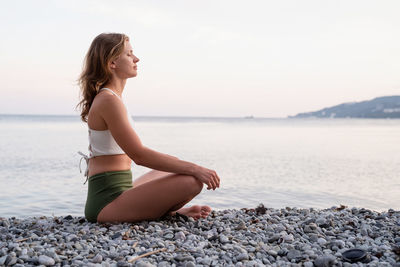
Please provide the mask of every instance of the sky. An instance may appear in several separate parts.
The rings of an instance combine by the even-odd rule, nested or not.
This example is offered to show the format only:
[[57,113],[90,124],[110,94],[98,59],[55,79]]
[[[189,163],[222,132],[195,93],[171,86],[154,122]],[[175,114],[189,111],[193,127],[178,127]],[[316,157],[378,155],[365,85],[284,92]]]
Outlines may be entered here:
[[388,95],[400,95],[400,15],[400,1],[372,0],[286,0],[278,1],[260,0],[238,1],[234,0],[138,1],[125,0],[107,1],[50,0],[22,1],[2,1],[0,12],[0,82],[0,114],[34,114],[79,115],[75,107],[79,100],[79,89],[77,79],[81,71],[84,57],[93,39],[102,32],[118,32],[127,34],[130,38],[134,53],[140,59],[137,77],[128,80],[123,96],[132,116],[182,116],[237,117],[248,116],[276,118],[282,118],[302,112],[314,111],[346,102],[357,102]]

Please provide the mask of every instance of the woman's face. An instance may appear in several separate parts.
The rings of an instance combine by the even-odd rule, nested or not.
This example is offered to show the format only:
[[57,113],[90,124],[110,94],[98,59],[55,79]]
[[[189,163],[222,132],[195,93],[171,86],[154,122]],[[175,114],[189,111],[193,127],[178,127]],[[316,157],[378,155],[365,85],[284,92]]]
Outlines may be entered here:
[[125,47],[123,52],[118,58],[111,62],[111,70],[112,68],[114,74],[119,78],[125,79],[129,78],[134,77],[137,75],[137,64],[136,64],[139,60],[133,53],[132,47],[129,41],[125,41]]

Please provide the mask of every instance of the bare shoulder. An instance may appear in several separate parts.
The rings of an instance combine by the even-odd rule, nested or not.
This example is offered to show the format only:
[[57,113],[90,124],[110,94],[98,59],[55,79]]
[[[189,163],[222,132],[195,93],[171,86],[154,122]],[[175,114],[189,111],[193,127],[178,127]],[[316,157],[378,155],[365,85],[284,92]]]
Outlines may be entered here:
[[92,106],[93,110],[97,113],[102,115],[105,114],[110,114],[123,112],[125,111],[125,107],[121,100],[119,99],[115,96],[111,94],[104,92],[106,93],[99,93],[95,98],[92,104]]
[[121,118],[123,118],[123,114],[126,113],[125,107],[121,101],[115,96],[111,94],[105,93],[99,93],[94,99],[89,112],[88,117],[88,124],[91,129],[101,130],[105,130],[109,128],[107,125],[109,125],[111,121],[120,122]]

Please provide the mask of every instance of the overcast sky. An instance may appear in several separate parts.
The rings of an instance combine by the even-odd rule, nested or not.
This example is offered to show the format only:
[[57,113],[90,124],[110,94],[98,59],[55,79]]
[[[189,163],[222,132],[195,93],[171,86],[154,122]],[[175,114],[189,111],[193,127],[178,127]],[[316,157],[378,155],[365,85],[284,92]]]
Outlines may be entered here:
[[83,59],[93,38],[103,32],[122,32],[130,36],[135,55],[140,58],[137,77],[129,80],[125,88],[124,97],[132,115],[223,116],[233,117],[253,115],[259,117],[284,117],[346,102],[361,101],[385,95],[400,95],[400,1],[337,0],[249,1],[217,0],[187,1],[69,1],[40,1],[3,1],[0,11],[0,81],[0,114],[79,114],[75,109],[79,96],[79,89],[76,82],[82,67]]

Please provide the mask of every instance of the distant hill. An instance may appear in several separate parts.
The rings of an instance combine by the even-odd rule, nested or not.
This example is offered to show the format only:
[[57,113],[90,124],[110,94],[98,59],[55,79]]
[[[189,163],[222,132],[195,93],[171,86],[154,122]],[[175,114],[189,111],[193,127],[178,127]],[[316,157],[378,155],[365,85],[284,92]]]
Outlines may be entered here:
[[323,118],[400,118],[400,96],[385,96],[383,97],[379,97],[368,101],[345,103],[331,107],[325,108],[318,111],[304,113],[300,113],[294,116],[289,116],[289,118],[306,118],[310,117]]

